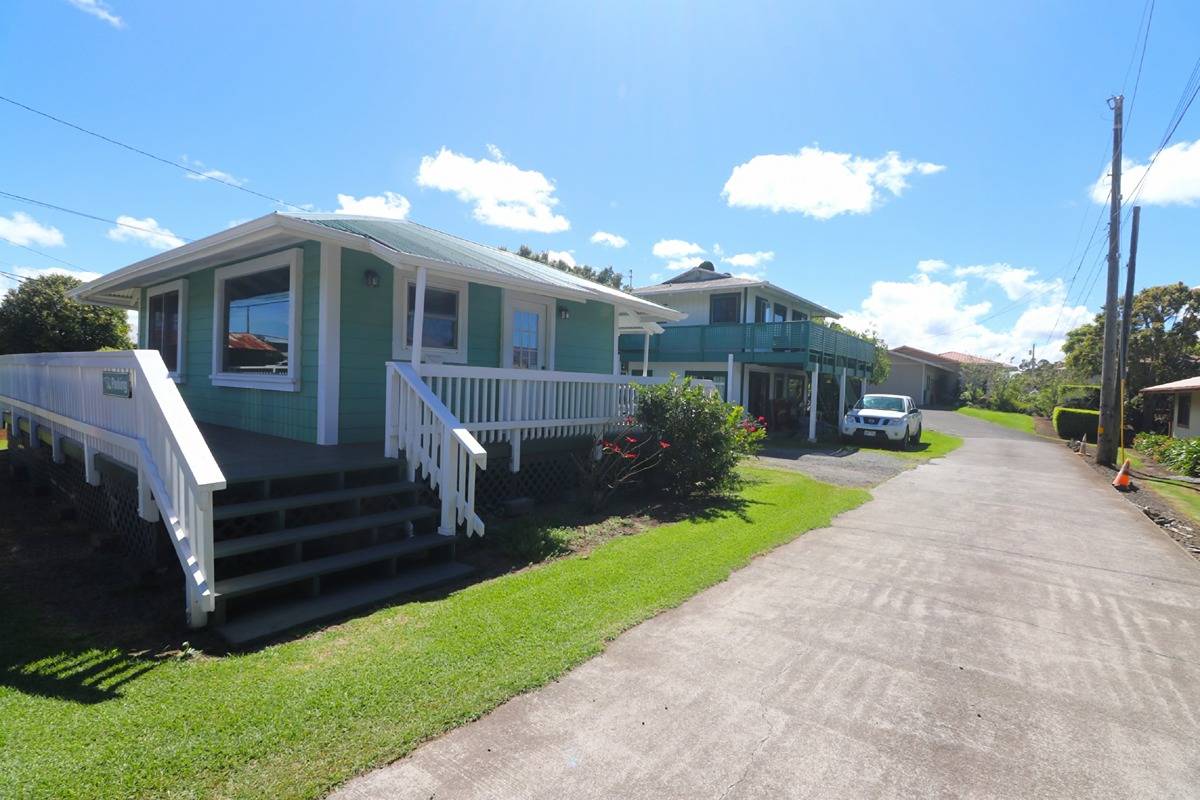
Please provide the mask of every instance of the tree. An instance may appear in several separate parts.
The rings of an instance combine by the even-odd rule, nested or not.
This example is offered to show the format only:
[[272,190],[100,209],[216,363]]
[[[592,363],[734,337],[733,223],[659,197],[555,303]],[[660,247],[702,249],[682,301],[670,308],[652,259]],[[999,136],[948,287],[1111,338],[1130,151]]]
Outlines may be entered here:
[[870,373],[866,379],[868,383],[876,385],[883,383],[890,374],[891,362],[887,344],[877,331],[870,329],[864,332],[859,332],[833,321],[827,321],[827,325],[830,329],[851,335],[870,342],[874,347],[874,358]]
[[[1193,376],[1200,372],[1200,301],[1200,289],[1191,289],[1180,283],[1145,288],[1136,294],[1133,299],[1128,357],[1128,378],[1126,396],[1129,400],[1129,410],[1137,414],[1142,411],[1142,399],[1138,392],[1145,387]],[[1081,382],[1090,382],[1100,375],[1103,338],[1103,314],[1098,314],[1093,321],[1068,332],[1064,348],[1066,366]]]
[[0,305],[0,353],[71,352],[105,349],[129,349],[132,345],[126,313],[120,309],[87,305],[66,298],[66,292],[81,284],[78,279],[64,275],[52,274],[26,280],[5,295]]
[[521,245],[515,253],[519,256],[542,263],[565,272],[617,289],[623,289],[623,275],[610,266],[600,269],[581,264],[573,265],[559,259],[551,259],[548,251],[536,252],[526,245]]

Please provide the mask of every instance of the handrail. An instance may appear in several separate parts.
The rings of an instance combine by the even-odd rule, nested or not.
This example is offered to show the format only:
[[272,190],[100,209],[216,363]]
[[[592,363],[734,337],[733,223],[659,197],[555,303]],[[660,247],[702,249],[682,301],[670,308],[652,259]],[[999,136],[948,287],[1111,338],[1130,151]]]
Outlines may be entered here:
[[396,458],[404,450],[410,479],[415,479],[417,468],[428,478],[431,487],[440,491],[442,504],[439,534],[453,536],[459,523],[465,524],[467,535],[483,535],[486,527],[475,511],[476,468],[487,469],[487,452],[421,378],[410,364],[388,362],[385,454]]
[[[37,439],[37,427],[50,428],[54,458],[61,458],[60,439],[75,438],[84,449],[85,480],[96,486],[100,480],[94,457],[101,454],[133,468],[137,472],[139,514],[150,522],[162,517],[185,575],[189,624],[201,627],[216,604],[213,590],[212,493],[225,487],[225,479],[157,351],[114,351],[87,353],[52,353],[0,356],[0,404],[12,411],[14,428],[20,416],[29,419],[31,437]],[[121,371],[129,376],[129,396],[106,396],[102,391],[103,371]]]

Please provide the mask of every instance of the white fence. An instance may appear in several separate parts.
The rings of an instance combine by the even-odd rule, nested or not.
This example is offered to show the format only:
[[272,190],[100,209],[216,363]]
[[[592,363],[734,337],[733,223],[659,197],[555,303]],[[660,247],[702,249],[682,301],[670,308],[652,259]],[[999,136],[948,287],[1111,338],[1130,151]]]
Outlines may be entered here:
[[137,470],[139,513],[150,522],[163,519],[185,573],[189,624],[201,627],[213,607],[212,492],[225,488],[225,479],[156,350],[83,353],[58,353],[0,356],[0,404],[12,417],[14,431],[19,430],[18,419],[28,419],[31,441],[37,441],[39,428],[49,430],[54,460],[62,461],[61,441],[65,438],[75,441],[84,451],[86,481],[96,486],[100,480],[94,457],[100,454]]
[[[393,362],[388,364],[387,423],[387,453],[394,457],[403,449],[407,454],[410,473],[419,468],[442,493],[443,533],[452,534],[454,529],[448,509],[453,509],[456,522],[465,522],[468,534],[484,532],[484,526],[474,511],[475,467],[486,469],[486,454],[482,443],[507,442],[511,448],[511,471],[520,470],[522,440],[602,434],[607,429],[624,424],[636,411],[635,385],[668,383],[669,377],[642,377],[570,372],[487,368]],[[711,381],[696,381],[710,391],[716,391]]]

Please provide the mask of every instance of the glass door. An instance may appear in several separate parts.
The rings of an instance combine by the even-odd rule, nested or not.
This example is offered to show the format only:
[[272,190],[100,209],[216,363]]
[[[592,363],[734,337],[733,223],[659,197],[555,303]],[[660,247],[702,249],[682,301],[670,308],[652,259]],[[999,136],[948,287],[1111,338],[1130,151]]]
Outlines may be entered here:
[[511,334],[511,347],[512,367],[519,369],[543,369],[547,367],[546,336],[547,307],[541,304],[525,302],[515,302],[512,307]]

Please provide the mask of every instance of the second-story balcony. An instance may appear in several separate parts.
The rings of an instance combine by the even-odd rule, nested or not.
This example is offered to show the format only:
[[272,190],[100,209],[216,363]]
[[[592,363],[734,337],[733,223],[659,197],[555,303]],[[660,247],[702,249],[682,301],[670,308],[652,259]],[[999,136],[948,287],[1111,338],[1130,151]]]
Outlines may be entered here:
[[[711,325],[673,325],[650,337],[649,358],[651,366],[656,362],[725,362],[731,353],[736,362],[768,364],[792,364],[809,370],[811,365],[820,364],[822,368],[846,369],[851,377],[863,377],[868,373],[874,358],[874,346],[871,342],[811,321],[715,324]],[[641,362],[645,340],[641,334],[625,334],[620,337],[619,350],[623,360]]]

